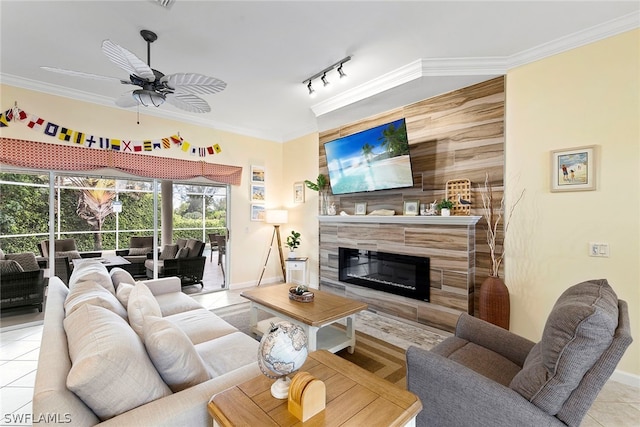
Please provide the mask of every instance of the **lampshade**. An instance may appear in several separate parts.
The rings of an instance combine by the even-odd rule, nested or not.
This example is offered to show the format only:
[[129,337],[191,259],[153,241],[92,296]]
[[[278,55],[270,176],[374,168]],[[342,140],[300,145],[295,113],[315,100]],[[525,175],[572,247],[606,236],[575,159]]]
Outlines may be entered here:
[[265,219],[266,223],[273,224],[284,224],[288,222],[288,210],[267,210],[266,212]]
[[164,95],[160,93],[154,91],[143,89],[139,89],[133,91],[132,95],[138,102],[144,106],[152,106],[158,107],[164,103],[165,99]]

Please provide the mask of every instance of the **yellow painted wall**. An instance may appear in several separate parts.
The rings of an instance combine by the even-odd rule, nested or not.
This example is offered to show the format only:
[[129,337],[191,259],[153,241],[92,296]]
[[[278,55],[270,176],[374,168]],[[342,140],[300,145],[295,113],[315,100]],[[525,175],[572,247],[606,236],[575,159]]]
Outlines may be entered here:
[[[232,287],[254,285],[257,281],[263,265],[272,229],[261,222],[250,221],[250,165],[264,166],[266,170],[266,207],[278,207],[283,203],[281,199],[283,144],[275,142],[141,114],[138,125],[136,112],[92,104],[5,85],[0,85],[0,106],[4,112],[16,103],[22,110],[71,129],[99,136],[122,139],[154,139],[172,135],[178,132],[187,141],[194,145],[204,147],[217,143],[222,147],[222,153],[204,158],[208,162],[243,167],[242,182],[240,186],[231,186],[230,219],[231,239],[229,245],[229,255],[232,260],[230,274]],[[0,128],[0,136],[61,144],[65,143],[38,131],[31,130],[23,123],[11,123],[10,127]],[[196,160],[200,160],[174,147],[168,150],[153,151],[150,155]],[[263,281],[277,280],[277,257],[271,257]]]
[[289,217],[290,223],[282,227],[283,239],[293,230],[301,233],[301,245],[296,251],[297,256],[304,256],[309,257],[308,264],[310,286],[317,288],[319,273],[319,224],[317,219],[318,211],[318,193],[305,187],[305,202],[297,204],[293,203],[293,183],[308,180],[315,182],[318,172],[318,134],[314,133],[288,142],[284,144],[283,171],[283,197],[284,205],[289,211]]
[[[536,341],[541,337],[546,317],[559,295],[570,286],[588,279],[607,278],[619,297],[629,302],[632,332],[635,340],[618,367],[619,371],[640,376],[640,83],[640,30],[634,30],[511,70],[507,76],[506,103],[506,171],[505,175],[507,198],[512,200],[522,189],[526,189],[525,197],[517,209],[507,235],[507,256],[505,264],[505,280],[511,292],[511,330]],[[599,149],[597,167],[597,191],[550,193],[550,151],[596,144]],[[610,243],[610,258],[588,257],[588,242]]]

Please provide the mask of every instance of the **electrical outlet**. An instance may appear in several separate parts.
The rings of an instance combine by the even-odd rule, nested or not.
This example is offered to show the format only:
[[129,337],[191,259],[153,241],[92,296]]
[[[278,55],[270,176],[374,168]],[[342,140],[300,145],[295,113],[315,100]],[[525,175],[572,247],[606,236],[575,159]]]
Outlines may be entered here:
[[609,257],[609,244],[607,243],[595,243],[591,242],[590,244],[589,242],[589,256],[596,257]]

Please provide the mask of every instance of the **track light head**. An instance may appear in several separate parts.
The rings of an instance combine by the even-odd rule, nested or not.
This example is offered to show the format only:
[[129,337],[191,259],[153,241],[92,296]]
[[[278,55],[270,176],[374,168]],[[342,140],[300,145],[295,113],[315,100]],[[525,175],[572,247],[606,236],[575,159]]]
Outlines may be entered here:
[[315,95],[315,90],[313,89],[311,80],[309,80],[307,85],[308,93],[309,91],[309,96],[314,97]]
[[327,81],[326,73],[326,71],[321,78],[322,83],[323,81],[323,86],[326,87],[330,84],[328,80]]
[[339,78],[342,79],[347,77],[346,73],[343,70],[343,64],[341,63],[337,69],[338,75],[339,73]]

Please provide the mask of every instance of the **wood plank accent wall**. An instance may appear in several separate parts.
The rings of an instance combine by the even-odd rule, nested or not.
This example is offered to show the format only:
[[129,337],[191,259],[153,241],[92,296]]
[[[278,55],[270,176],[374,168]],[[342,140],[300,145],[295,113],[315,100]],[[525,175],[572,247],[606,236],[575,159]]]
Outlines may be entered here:
[[[481,191],[487,172],[494,195],[498,204],[504,188],[504,137],[505,81],[503,76],[491,80],[434,97],[351,124],[321,133],[319,137],[319,173],[329,176],[323,143],[405,117],[410,147],[414,185],[410,188],[330,196],[330,201],[336,204],[337,210],[353,214],[356,202],[367,202],[367,211],[378,209],[392,209],[401,215],[404,201],[419,200],[422,204],[445,198],[446,181],[454,179],[469,179],[472,183],[470,215],[483,215]],[[338,243],[351,241],[351,247],[361,247],[408,254],[439,253],[437,263],[432,260],[431,285],[432,302],[409,306],[398,304],[398,300],[376,291],[367,291],[365,295],[350,295],[364,300],[381,311],[452,331],[459,312],[463,311],[476,314],[478,287],[489,274],[490,259],[485,237],[486,223],[483,218],[477,225],[475,233],[462,233],[447,226],[404,226],[400,229],[388,225],[364,224],[339,227],[335,224],[320,225],[320,285],[343,293],[336,276]],[[464,261],[457,256],[447,261],[447,255],[464,247],[474,247],[474,258]],[[444,292],[438,274],[448,274],[450,283]],[[461,265],[467,262],[467,272],[460,277]]]

